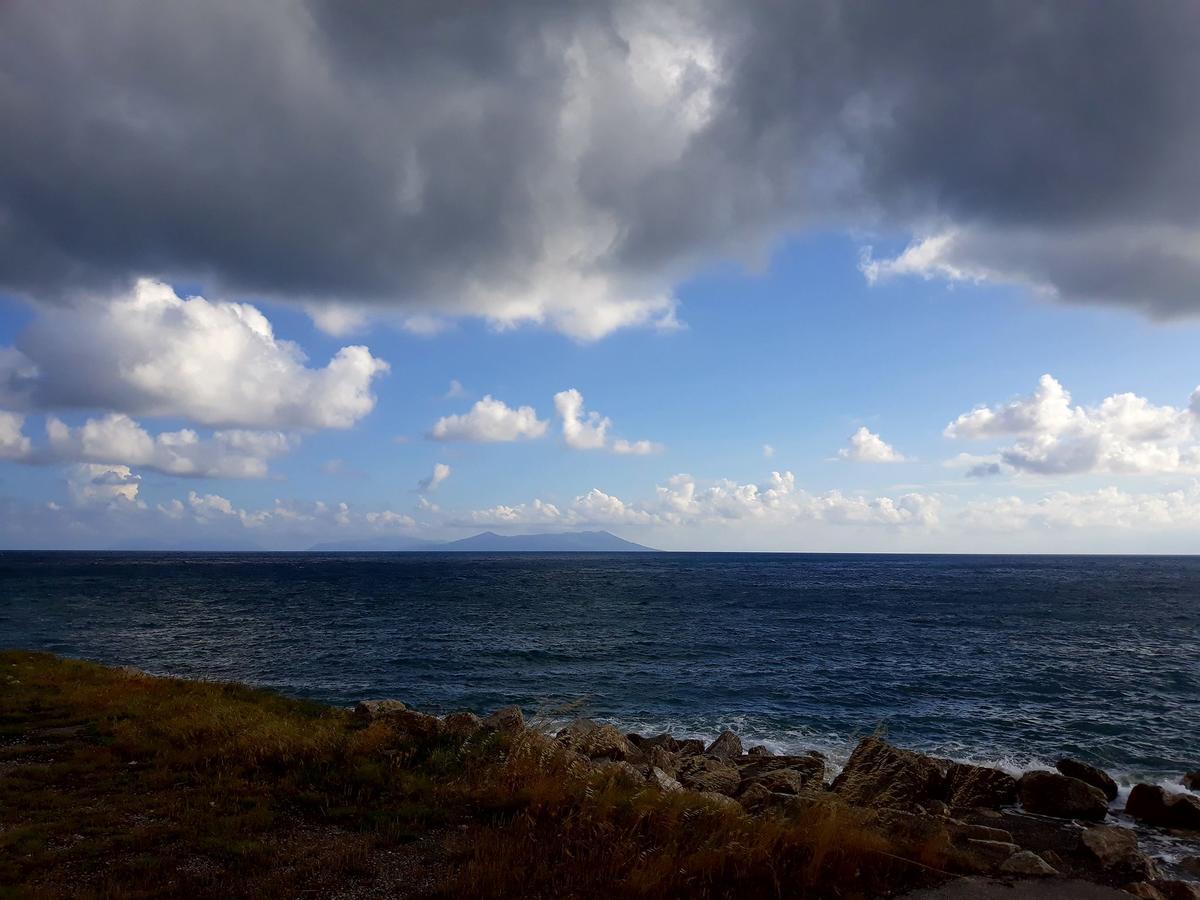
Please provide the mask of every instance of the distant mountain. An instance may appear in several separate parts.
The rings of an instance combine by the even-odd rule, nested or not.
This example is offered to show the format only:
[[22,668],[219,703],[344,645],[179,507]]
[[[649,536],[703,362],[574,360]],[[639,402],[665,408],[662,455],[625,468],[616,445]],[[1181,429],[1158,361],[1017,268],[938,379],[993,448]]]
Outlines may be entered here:
[[310,550],[314,552],[391,552],[406,551],[441,552],[652,552],[652,549],[620,538],[606,531],[586,531],[570,533],[546,533],[508,536],[486,532],[464,539],[448,542],[437,542],[401,537],[381,538],[316,544]]
[[437,549],[445,551],[485,552],[506,551],[535,552],[624,552],[628,551],[653,552],[651,548],[622,539],[606,531],[584,531],[569,533],[547,533],[507,536],[486,532],[467,538],[443,544]]

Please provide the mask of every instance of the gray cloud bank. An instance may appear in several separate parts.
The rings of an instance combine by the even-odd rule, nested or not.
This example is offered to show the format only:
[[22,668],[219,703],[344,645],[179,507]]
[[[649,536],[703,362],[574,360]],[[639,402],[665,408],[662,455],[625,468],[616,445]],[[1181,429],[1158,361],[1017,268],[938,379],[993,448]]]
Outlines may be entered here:
[[863,265],[872,279],[900,274],[1024,283],[1068,301],[1122,304],[1161,318],[1200,312],[1200,53],[1200,8],[1189,2],[992,2],[740,4],[323,2],[203,2],[14,0],[0,9],[0,287],[45,303],[117,290],[138,275],[204,282],[215,290],[317,305],[389,309],[408,316],[480,315],[502,325],[534,320],[587,340],[628,324],[673,323],[672,285],[715,257],[757,258],[786,231],[821,226],[912,236],[905,254]]

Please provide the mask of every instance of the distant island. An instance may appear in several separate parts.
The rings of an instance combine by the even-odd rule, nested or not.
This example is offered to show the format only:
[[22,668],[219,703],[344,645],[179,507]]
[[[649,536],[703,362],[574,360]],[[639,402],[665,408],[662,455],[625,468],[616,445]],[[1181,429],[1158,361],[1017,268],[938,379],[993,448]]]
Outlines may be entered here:
[[590,531],[512,535],[502,535],[489,531],[466,538],[447,542],[439,542],[408,538],[391,538],[315,544],[310,550],[318,552],[367,551],[487,552],[654,552],[652,548],[622,539],[606,531]]

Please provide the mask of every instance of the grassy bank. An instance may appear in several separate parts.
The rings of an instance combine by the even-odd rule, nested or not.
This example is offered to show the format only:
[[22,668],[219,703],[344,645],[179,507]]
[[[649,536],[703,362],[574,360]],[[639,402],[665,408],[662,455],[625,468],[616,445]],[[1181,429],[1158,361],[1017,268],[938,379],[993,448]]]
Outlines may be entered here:
[[614,767],[587,766],[532,727],[501,734],[485,728],[454,735],[413,722],[363,721],[348,712],[241,686],[158,678],[34,653],[0,655],[0,891],[3,897],[220,896],[639,897],[878,896],[937,879],[941,861],[937,845],[896,848],[853,807],[817,802],[758,817],[691,792],[663,792]]

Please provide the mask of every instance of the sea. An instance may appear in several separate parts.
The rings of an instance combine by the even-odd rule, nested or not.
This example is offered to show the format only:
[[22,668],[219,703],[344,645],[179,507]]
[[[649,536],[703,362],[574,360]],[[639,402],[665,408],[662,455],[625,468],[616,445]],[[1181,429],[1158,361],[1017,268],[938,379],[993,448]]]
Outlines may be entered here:
[[882,732],[897,745],[1020,771],[1071,755],[1105,767],[1127,785],[1142,779],[1176,786],[1181,772],[1200,768],[1200,557],[579,553],[5,553],[0,553],[0,647],[35,649],[177,676],[243,682],[342,706],[364,698],[396,698],[436,714],[465,708],[481,713],[512,703],[551,725],[582,714],[640,732],[712,737],[724,727],[776,751],[822,750],[837,766],[861,736]]

